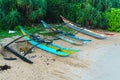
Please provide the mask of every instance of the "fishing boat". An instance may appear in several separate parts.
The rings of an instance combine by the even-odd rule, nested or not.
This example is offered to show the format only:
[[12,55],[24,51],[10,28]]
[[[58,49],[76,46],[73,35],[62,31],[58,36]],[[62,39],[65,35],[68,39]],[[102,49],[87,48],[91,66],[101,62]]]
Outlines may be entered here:
[[73,53],[76,52],[80,51],[79,50],[69,49],[67,48],[63,48],[54,44],[51,43],[53,42],[47,42],[43,39],[39,38],[36,36],[32,35],[20,26],[20,29],[23,35],[24,35],[25,41],[26,39],[29,43],[38,48],[46,51],[56,55],[63,56],[68,56]]
[[84,38],[79,38],[74,35],[73,34],[68,32],[68,33],[65,32],[54,28],[45,22],[46,21],[41,20],[42,23],[46,30],[46,31],[56,33],[57,35],[56,36],[57,38],[65,41],[75,45],[84,45],[82,44],[87,43],[91,41],[92,40],[82,39]]
[[91,31],[91,30],[80,27],[77,26],[70,21],[65,18],[62,16],[60,16],[64,23],[66,24],[64,25],[78,32],[80,32],[87,35],[91,36],[95,38],[101,39],[105,39],[107,37],[103,34],[101,34]]

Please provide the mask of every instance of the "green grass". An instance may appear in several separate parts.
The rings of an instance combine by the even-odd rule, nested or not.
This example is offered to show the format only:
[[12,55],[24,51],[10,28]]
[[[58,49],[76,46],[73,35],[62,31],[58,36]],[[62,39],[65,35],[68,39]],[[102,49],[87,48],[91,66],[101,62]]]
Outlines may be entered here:
[[[0,39],[3,39],[4,38],[20,35],[18,36],[22,35],[20,30],[18,26],[17,28],[16,26],[15,33],[8,33],[8,29],[7,31],[1,30],[0,31]],[[26,31],[27,30],[29,32],[35,34],[33,33],[37,33],[41,31],[45,31],[43,27],[39,26],[41,28],[32,27],[24,26],[23,29],[24,27]],[[41,34],[44,35],[49,35],[47,34]]]
[[[47,36],[45,35],[50,36],[55,36],[55,34],[53,33],[40,33],[40,31],[42,32],[46,32],[46,31],[42,25],[38,25],[38,27],[32,27],[24,26],[25,29],[29,32],[34,34],[35,33],[39,33],[42,35]],[[1,39],[14,36],[21,35],[22,35],[20,30],[19,27],[16,27],[15,31],[17,32],[13,33],[8,33],[8,31],[6,31],[0,30],[0,39]],[[55,26],[54,24],[54,28],[60,28],[58,29],[62,30],[66,32],[69,32],[74,33],[74,31],[68,28],[60,26]]]
[[0,39],[4,38],[9,37],[20,35],[20,31],[16,31],[16,33],[11,33],[11,34],[7,32],[9,31],[5,31],[1,30],[0,33]]
[[[7,38],[8,37],[16,36],[19,35],[19,36],[22,35],[20,29],[18,28],[15,29],[15,33],[8,33],[8,30],[7,31],[0,30],[0,39]],[[31,32],[34,30],[29,28],[29,27],[27,27],[28,29],[25,29]],[[29,30],[28,30],[29,29]]]

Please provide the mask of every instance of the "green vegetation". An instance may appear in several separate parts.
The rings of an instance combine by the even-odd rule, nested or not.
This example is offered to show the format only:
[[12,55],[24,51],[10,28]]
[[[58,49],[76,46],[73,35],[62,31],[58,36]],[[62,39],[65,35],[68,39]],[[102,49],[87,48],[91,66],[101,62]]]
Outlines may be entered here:
[[[38,27],[33,26],[35,27],[24,26],[25,29],[29,32],[33,34],[37,34],[35,33],[45,36],[57,36],[53,34],[55,33],[46,32],[45,28],[41,25],[36,26]],[[1,36],[0,34],[0,39],[3,38],[15,36],[20,35],[22,35],[20,30],[18,25],[17,27],[16,25],[15,31],[17,32],[10,34],[9,35],[8,31],[5,31],[1,30],[0,32]],[[64,30],[62,31],[68,32],[75,33],[75,31],[65,27],[58,25],[54,24],[53,26],[52,24],[53,28],[59,28],[59,30]]]
[[46,20],[50,22],[55,22],[53,23],[58,22],[56,23],[61,22],[61,20],[59,16],[60,15],[62,15],[68,19],[72,21],[82,25],[83,27],[94,28],[100,28],[105,29],[109,28],[108,26],[106,17],[104,15],[105,12],[109,12],[111,8],[120,8],[120,0],[101,0],[103,1],[99,0],[46,0],[48,3],[47,10],[47,14],[45,18]]
[[46,5],[46,0],[0,0],[0,25],[1,29],[6,29],[6,30],[10,29],[14,29],[15,26],[20,25],[30,25],[30,26],[34,23],[38,23],[40,19],[41,19],[45,16],[46,12],[46,7],[47,3]]
[[8,31],[2,31],[4,30],[0,31],[0,39],[8,37],[16,36],[21,34],[20,31],[18,31],[15,33],[9,34]]
[[112,7],[110,11],[105,13],[105,16],[107,20],[108,28],[109,31],[113,31],[120,32],[120,9],[113,8]]
[[[105,20],[103,16],[104,11],[110,10],[109,9],[110,5],[109,6],[108,8],[108,4],[110,4],[109,2],[105,0],[104,2],[104,0],[102,1],[99,0],[97,3],[95,1],[91,2],[89,2],[91,1],[80,4],[80,9],[78,10],[79,14],[76,16],[78,16],[77,19],[78,17],[77,22],[79,23],[86,27],[93,28],[105,28],[104,24],[105,25],[106,24]],[[103,5],[102,5],[102,2],[108,3]],[[103,8],[103,6],[106,6],[106,8]]]
[[[16,26],[15,31],[17,32],[13,33],[8,33],[8,31],[0,30],[0,39],[4,38],[9,37],[20,35],[22,35],[20,30],[18,26]],[[27,26],[23,27],[30,32],[32,33],[36,31],[38,29],[34,28],[34,29]]]
[[[14,27],[19,25],[26,26],[31,26],[40,24],[40,20],[43,19],[48,22],[51,23],[62,23],[61,18],[60,20],[60,15],[62,15],[71,21],[80,24],[84,27],[93,28],[100,28],[112,31],[120,32],[120,28],[119,30],[120,24],[119,18],[120,14],[120,0],[0,0],[0,30],[2,34],[0,37],[4,37],[4,35],[6,35],[10,36],[12,34],[7,34],[7,32],[10,29],[17,29]],[[6,34],[4,34],[5,32]]]

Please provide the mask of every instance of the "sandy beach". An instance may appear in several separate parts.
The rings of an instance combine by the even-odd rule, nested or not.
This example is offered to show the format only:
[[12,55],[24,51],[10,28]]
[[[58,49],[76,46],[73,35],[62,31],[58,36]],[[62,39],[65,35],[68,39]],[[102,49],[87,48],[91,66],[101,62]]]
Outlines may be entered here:
[[[17,58],[17,60],[4,60],[3,58],[7,56],[8,57],[15,57],[14,55],[7,51],[2,48],[0,48],[0,66],[5,65],[5,64],[10,66],[12,68],[5,70],[0,70],[0,80],[119,80],[120,78],[119,73],[120,75],[120,68],[119,70],[120,64],[120,40],[120,33],[114,33],[114,35],[103,40],[96,39],[86,35],[80,33],[76,35],[76,36],[92,40],[92,42],[85,44],[82,46],[76,46],[68,43],[61,40],[54,41],[54,43],[61,46],[71,48],[78,49],[81,51],[73,54],[72,54],[68,57],[60,57],[47,52],[36,48],[34,50],[31,54],[27,55],[28,58],[34,62],[34,64],[29,64],[16,57]],[[0,43],[6,43],[16,38],[17,37],[12,37],[14,38],[7,38],[0,40],[1,41]],[[13,46],[17,49],[16,44],[13,44]]]

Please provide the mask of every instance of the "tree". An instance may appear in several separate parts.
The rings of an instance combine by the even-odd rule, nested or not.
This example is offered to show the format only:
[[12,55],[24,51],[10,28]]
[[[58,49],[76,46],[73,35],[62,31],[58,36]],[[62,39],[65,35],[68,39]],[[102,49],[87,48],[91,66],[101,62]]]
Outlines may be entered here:
[[111,6],[112,6],[110,1],[106,0],[101,0],[103,1],[99,0],[86,0],[81,2],[75,3],[72,5],[71,6],[69,12],[71,14],[67,14],[67,17],[74,21],[75,23],[75,21],[80,24],[87,27],[92,28],[105,28],[106,23],[104,22],[106,22],[103,16],[103,13],[111,8]]
[[45,18],[48,22],[52,22],[55,23],[60,21],[60,15],[64,15],[65,14],[67,9],[66,8],[66,4],[67,0],[47,0],[47,13]]
[[30,25],[35,22],[40,22],[40,18],[41,19],[45,16],[46,12],[46,9],[47,5],[46,0],[0,0],[0,19],[1,17],[0,22],[3,22],[1,23],[0,23],[0,27],[2,27],[2,29],[10,29],[17,25],[21,24],[22,25]]

